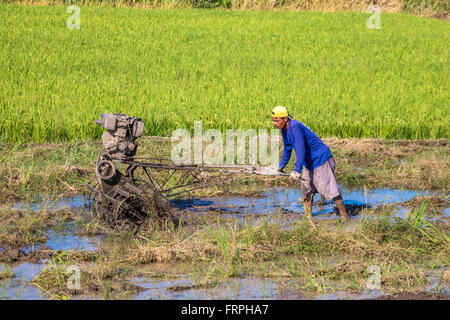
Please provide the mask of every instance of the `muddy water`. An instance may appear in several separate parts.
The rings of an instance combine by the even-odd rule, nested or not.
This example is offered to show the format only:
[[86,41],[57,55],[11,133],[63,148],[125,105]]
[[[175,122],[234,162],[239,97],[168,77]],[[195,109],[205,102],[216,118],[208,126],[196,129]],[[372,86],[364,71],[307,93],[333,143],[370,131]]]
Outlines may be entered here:
[[[131,279],[133,283],[146,289],[133,298],[138,299],[296,299],[356,299],[375,298],[385,293],[378,291],[365,291],[359,294],[353,294],[337,291],[311,297],[300,291],[294,280],[276,280],[252,278],[248,277],[221,281],[214,285],[205,287],[197,286],[193,280],[188,277],[182,277],[170,280],[164,280],[141,276]],[[301,190],[276,188],[262,192],[256,196],[250,197],[222,197],[173,201],[174,205],[188,213],[199,214],[209,211],[222,211],[232,217],[240,218],[255,215],[263,215],[270,217],[269,213],[299,213],[299,218],[303,213],[303,205],[301,201]],[[342,188],[344,203],[353,216],[352,221],[360,218],[359,212],[366,207],[374,207],[384,204],[398,204],[398,209],[392,216],[404,219],[409,209],[401,204],[414,198],[432,195],[434,193],[423,191],[399,190],[390,189],[356,190]],[[0,299],[46,299],[39,292],[37,288],[28,284],[44,267],[44,263],[24,263],[16,265],[0,266],[0,270],[7,267],[16,274],[12,279],[0,280]],[[47,242],[22,249],[27,252],[43,246],[47,246],[55,250],[84,250],[88,251],[97,250],[102,244],[103,236],[87,237],[76,236],[76,230],[68,224],[61,233],[50,229]],[[67,209],[78,210],[83,208],[86,200],[81,196],[69,198],[59,199],[55,201],[42,201],[30,204],[19,203],[13,206],[14,209],[36,212],[43,210],[56,210]],[[335,218],[336,214],[333,202],[320,203],[320,196],[316,195],[313,211],[314,219],[322,219]],[[434,292],[438,289],[445,294],[449,294],[448,288],[436,288],[437,275],[430,275],[429,292]],[[446,207],[441,216],[447,219],[450,215],[450,207]]]
[[48,211],[56,210],[73,209],[79,209],[84,207],[85,203],[85,198],[81,195],[73,197],[56,198],[56,200],[42,199],[33,203],[26,203],[20,202],[13,205],[12,209],[29,211],[36,212],[45,210]]
[[[256,197],[222,197],[198,199],[180,200],[172,201],[180,209],[185,209],[194,212],[216,211],[227,212],[238,218],[251,214],[286,213],[296,213],[303,214],[304,210],[301,190],[292,188],[288,189],[280,188],[264,191]],[[346,208],[350,215],[355,216],[363,209],[374,207],[384,204],[402,203],[415,198],[433,195],[436,194],[425,191],[400,190],[392,189],[356,190],[341,188],[342,194]],[[313,215],[316,219],[325,219],[333,217],[337,213],[333,201],[323,203],[319,194],[316,194],[314,198]],[[407,210],[401,207],[397,217],[405,217]],[[444,215],[449,216],[450,212],[450,208],[445,208]]]
[[[304,213],[304,208],[301,199],[303,198],[301,190],[292,188],[274,188],[260,193],[255,196],[243,197],[217,197],[197,199],[188,199],[172,200],[172,203],[181,210],[186,210],[199,213],[209,211],[216,211],[227,212],[238,218],[244,215],[251,214],[286,213]],[[351,214],[360,212],[363,208],[369,208],[378,206],[382,204],[400,204],[415,198],[429,196],[438,194],[427,191],[421,191],[394,189],[349,189],[342,187],[340,188],[346,207]],[[71,209],[83,209],[86,203],[84,196],[75,196],[77,197],[62,198],[55,201],[43,200],[39,202],[30,204],[18,203],[13,206],[13,209],[33,211]],[[335,207],[333,201],[322,202],[319,193],[314,196],[313,216],[319,219],[329,217],[336,213]],[[398,217],[404,217],[408,209],[404,207],[399,207]],[[450,207],[446,207],[443,213],[446,217],[450,217]]]
[[141,278],[134,278],[133,283],[147,289],[135,297],[136,300],[159,299],[231,299],[235,300],[240,299],[276,299],[278,282],[266,279],[248,278],[229,280],[204,288],[200,287],[196,287],[194,282],[188,278],[183,278],[172,280],[159,280],[155,281],[151,279]]
[[99,235],[87,237],[81,237],[73,234],[74,230],[70,226],[62,232],[58,232],[54,230],[48,230],[48,239],[45,243],[32,245],[23,249],[26,254],[30,251],[39,249],[41,247],[48,247],[54,250],[79,250],[92,251],[96,250],[100,247],[102,239],[105,235]]
[[[16,275],[13,278],[0,281],[0,299],[23,299],[28,300],[45,299],[36,287],[27,284],[41,272],[44,267],[44,264],[20,263],[22,264],[9,266],[8,265],[9,269]],[[0,271],[6,268],[0,264]]]
[[[13,278],[4,280],[0,280],[0,299],[23,299],[27,300],[44,299],[47,297],[34,286],[28,283],[39,274],[45,266],[47,261],[39,261],[39,263],[27,263],[13,264],[6,266],[0,264],[0,270],[7,268],[15,274]],[[48,230],[48,239],[45,243],[35,244],[21,249],[26,253],[44,246],[49,247],[54,250],[81,250],[90,251],[99,250],[103,236],[102,235],[85,237],[74,235],[75,231],[72,225],[67,225],[63,231]]]
[[[165,280],[142,277],[136,277],[130,282],[145,289],[131,299],[138,300],[159,300],[163,299],[178,300],[192,299],[197,300],[214,300],[219,299],[242,300],[266,299],[275,300],[303,300],[308,299],[327,300],[360,299],[377,298],[390,293],[380,290],[364,290],[358,294],[339,290],[327,292],[317,295],[311,295],[301,290],[296,280],[279,280],[263,279],[251,277],[225,280],[211,285],[196,285],[195,281],[188,277],[180,277],[176,279]],[[42,271],[44,264],[37,264],[23,263],[11,268],[16,275],[12,280],[0,281],[0,299],[22,299],[33,300],[47,298],[37,288],[27,284]],[[440,274],[435,271],[430,276],[430,281],[426,291],[432,293],[449,295],[449,287],[437,287],[438,278]],[[4,268],[0,265],[0,271]]]
[[303,291],[299,289],[299,284],[294,280],[276,280],[253,278],[248,278],[227,280],[211,286],[201,287],[195,286],[194,282],[188,278],[183,278],[169,281],[165,280],[160,280],[152,281],[151,279],[139,278],[134,279],[133,283],[138,285],[147,289],[136,296],[135,299],[139,300],[146,299],[196,299],[200,300],[219,299],[242,300],[262,300],[266,299],[275,300],[325,299],[327,300],[376,298],[383,293],[379,290],[364,291],[362,294],[353,294],[343,291],[338,291],[313,296],[307,294]]
[[[26,253],[39,249],[41,247],[45,247],[49,248],[53,250],[76,250],[95,251],[101,246],[102,240],[106,235],[97,235],[88,237],[84,237],[78,236],[74,234],[76,232],[72,226],[68,226],[62,231],[48,230],[48,239],[46,242],[34,244],[25,247],[19,248]],[[2,250],[1,246],[0,250]]]
[[[184,277],[172,280],[147,279],[140,277],[133,279],[132,283],[140,286],[146,289],[133,298],[136,300],[160,299],[182,300],[187,299],[202,300],[219,299],[242,300],[307,300],[311,299],[318,300],[348,300],[373,299],[390,294],[380,289],[375,289],[371,290],[362,288],[362,292],[356,293],[343,290],[328,290],[325,287],[325,292],[317,295],[312,295],[300,289],[300,284],[295,280],[274,280],[249,277],[248,278],[230,279],[219,283],[204,287],[195,285],[195,282],[188,277]],[[425,290],[429,293],[449,295],[449,288],[445,286],[438,287],[437,283],[439,275],[430,278],[430,283]]]

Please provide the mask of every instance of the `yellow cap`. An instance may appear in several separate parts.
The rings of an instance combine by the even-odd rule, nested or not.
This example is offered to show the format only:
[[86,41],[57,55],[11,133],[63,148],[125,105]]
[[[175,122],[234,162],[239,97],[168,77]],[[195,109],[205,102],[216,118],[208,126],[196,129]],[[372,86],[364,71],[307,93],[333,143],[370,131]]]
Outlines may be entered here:
[[283,106],[276,106],[272,111],[272,117],[281,117],[279,118],[287,117],[289,116],[287,108]]

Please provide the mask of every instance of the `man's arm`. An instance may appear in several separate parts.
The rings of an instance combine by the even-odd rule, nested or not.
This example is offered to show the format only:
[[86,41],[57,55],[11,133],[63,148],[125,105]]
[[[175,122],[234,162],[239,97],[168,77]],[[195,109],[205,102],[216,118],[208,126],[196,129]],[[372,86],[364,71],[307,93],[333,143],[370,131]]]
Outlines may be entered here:
[[305,158],[305,152],[304,135],[299,125],[295,126],[291,126],[293,127],[291,129],[294,136],[294,149],[296,153],[297,160],[296,161],[295,171],[299,173],[301,173]]
[[282,136],[284,147],[283,154],[279,165],[279,169],[284,169],[284,168],[288,163],[290,159],[292,151],[292,147],[289,143],[287,139],[287,135],[286,134],[282,134]]

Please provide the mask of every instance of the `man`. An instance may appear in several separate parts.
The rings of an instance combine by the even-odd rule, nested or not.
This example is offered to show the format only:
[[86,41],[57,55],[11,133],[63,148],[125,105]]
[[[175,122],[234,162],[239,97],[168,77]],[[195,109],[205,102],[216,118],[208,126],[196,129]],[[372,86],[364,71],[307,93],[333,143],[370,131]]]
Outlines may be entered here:
[[[313,196],[317,192],[321,195],[323,200],[326,201],[333,199],[340,213],[341,220],[347,220],[348,218],[344,204],[334,175],[335,163],[329,147],[310,129],[302,123],[292,118],[284,106],[277,106],[272,111],[272,119],[274,124],[277,129],[281,130],[284,147],[282,158],[280,162],[278,170],[282,171],[289,162],[293,147],[297,158],[295,169],[290,175],[290,179],[296,182],[300,182],[304,198],[305,216],[309,219],[314,229],[315,227],[312,221],[312,208]],[[303,165],[305,168],[302,174]]]

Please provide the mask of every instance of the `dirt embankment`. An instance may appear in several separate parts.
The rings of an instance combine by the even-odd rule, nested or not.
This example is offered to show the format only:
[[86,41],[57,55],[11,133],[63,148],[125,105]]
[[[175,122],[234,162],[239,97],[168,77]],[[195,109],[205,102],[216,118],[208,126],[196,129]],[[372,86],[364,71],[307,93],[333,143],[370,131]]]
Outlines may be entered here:
[[359,156],[372,155],[376,155],[382,157],[387,157],[404,158],[416,155],[423,152],[432,152],[441,149],[450,149],[450,142],[448,139],[426,140],[393,140],[375,139],[337,138],[332,138],[325,138],[321,139],[332,149],[338,149],[342,152],[356,152]]
[[[116,1],[94,0],[85,0],[76,4],[88,6],[92,5],[96,6],[100,5],[104,6],[125,7],[150,8],[164,8],[168,9],[181,8],[218,8],[238,10],[275,10],[280,9],[298,11],[325,11],[329,12],[338,11],[347,11],[366,12],[370,10],[370,6],[378,6],[382,12],[395,13],[408,13],[428,17],[443,19],[448,19],[448,13],[449,9],[447,0],[428,1],[396,0],[314,0],[303,1],[293,0],[235,0],[229,1],[207,0],[195,0],[151,1],[142,1],[130,0]],[[66,5],[68,2],[61,0],[7,0],[6,3],[33,5]],[[373,8],[370,12],[374,12]]]
[[357,139],[323,138],[324,142],[330,147],[336,162],[336,174],[339,181],[347,186],[360,187],[364,186],[429,190],[448,190],[450,178],[450,140],[446,139],[430,140],[395,140],[373,139]]
[[[330,148],[336,161],[336,177],[345,187],[398,188],[430,190],[448,190],[450,178],[450,139],[428,140],[403,140],[322,138]],[[87,192],[85,182],[95,173],[93,162],[100,146],[96,143],[72,144],[35,144],[23,145],[9,152],[0,165],[0,202],[6,203],[34,197],[37,194],[60,194],[73,195]],[[142,137],[141,142],[141,154],[165,153],[170,155],[170,143],[162,149],[161,137]],[[270,185],[287,186],[287,179],[268,176],[249,177],[248,187],[254,187],[255,191],[262,185]],[[288,173],[295,168],[295,153],[286,169]]]

